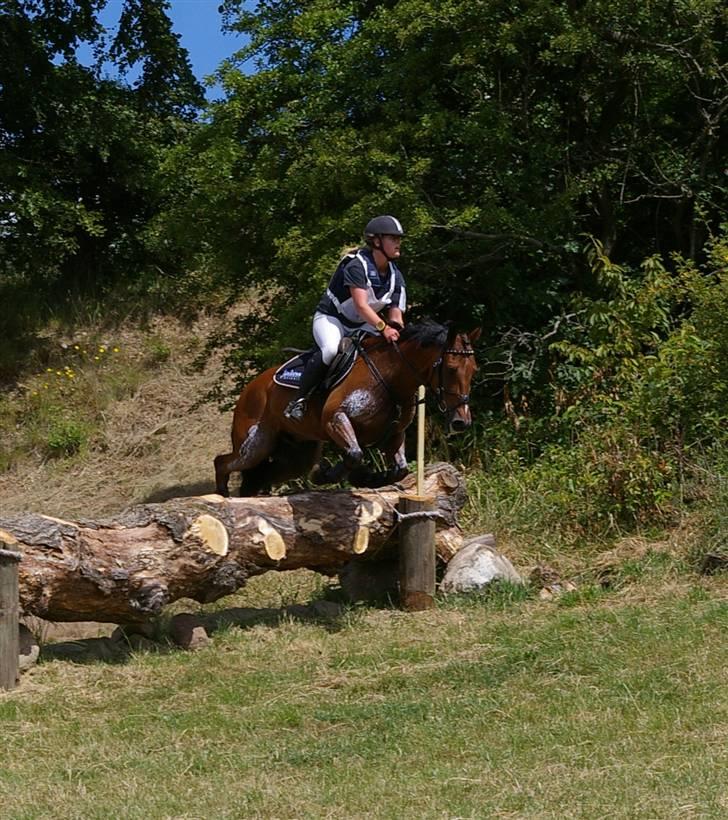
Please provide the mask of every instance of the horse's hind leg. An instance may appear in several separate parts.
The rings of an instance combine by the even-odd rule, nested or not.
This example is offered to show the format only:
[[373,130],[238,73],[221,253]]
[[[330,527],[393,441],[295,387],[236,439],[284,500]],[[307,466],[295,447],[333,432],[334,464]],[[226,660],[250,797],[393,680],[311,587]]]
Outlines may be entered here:
[[271,485],[279,484],[289,480],[304,476],[310,472],[314,466],[320,460],[323,444],[319,441],[293,441],[286,439],[279,439],[276,448],[272,454],[268,466]]
[[216,483],[216,489],[217,493],[225,497],[229,497],[229,481],[230,473],[234,471],[234,467],[229,466],[235,461],[236,457],[234,453],[227,453],[229,454],[218,455],[214,460]]
[[244,472],[241,491],[241,495],[251,496],[263,492],[269,492],[271,487],[305,475],[309,472],[320,457],[322,443],[317,441],[305,442],[292,441],[284,438],[278,440],[275,449],[268,458],[252,469]]
[[246,472],[254,469],[268,457],[275,445],[276,436],[259,424],[254,424],[249,427],[245,437],[238,448],[238,452],[219,456],[215,458],[216,485],[218,493],[227,497],[229,495],[228,484],[230,473],[240,471],[244,477]]

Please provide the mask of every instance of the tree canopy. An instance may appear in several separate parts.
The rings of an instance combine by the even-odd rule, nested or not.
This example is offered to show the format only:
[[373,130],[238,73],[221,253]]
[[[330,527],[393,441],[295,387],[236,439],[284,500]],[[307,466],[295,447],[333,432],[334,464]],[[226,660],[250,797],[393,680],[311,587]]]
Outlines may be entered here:
[[[159,210],[156,171],[165,148],[178,141],[202,100],[202,92],[167,15],[168,0],[125,0],[118,28],[113,38],[97,20],[106,0],[3,0],[0,13],[0,289],[5,305],[4,320],[19,329],[17,311],[29,315],[33,302],[61,303],[72,292],[99,292],[120,278],[142,277],[148,262],[144,233],[149,218]],[[94,66],[80,64],[76,51],[83,44],[93,50]],[[133,65],[140,68],[138,79],[130,86],[122,77]],[[119,72],[120,79],[107,79],[110,67]]]
[[378,211],[398,214],[408,231],[406,268],[415,300],[442,318],[467,313],[490,328],[543,325],[574,290],[588,290],[597,284],[582,251],[584,233],[599,239],[606,253],[628,266],[653,253],[697,258],[726,208],[725,178],[728,37],[725,5],[715,0],[661,0],[648,4],[627,0],[447,0],[259,2],[252,11],[236,0],[224,2],[227,26],[250,37],[249,45],[218,70],[227,97],[209,108],[208,121],[176,157],[178,207],[169,214],[168,228],[199,264],[226,275],[235,283],[279,284],[275,312],[289,327],[298,325],[303,301],[311,305],[343,246],[356,240],[366,219]]

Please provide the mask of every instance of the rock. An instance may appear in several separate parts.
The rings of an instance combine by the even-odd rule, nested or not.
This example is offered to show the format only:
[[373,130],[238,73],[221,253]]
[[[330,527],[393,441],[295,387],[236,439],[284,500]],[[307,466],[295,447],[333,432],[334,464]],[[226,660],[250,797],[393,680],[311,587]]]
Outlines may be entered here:
[[170,635],[173,641],[180,647],[186,650],[195,651],[205,647],[211,642],[201,618],[191,613],[181,613],[176,615],[171,619],[170,626]]
[[21,673],[26,671],[37,663],[40,653],[40,648],[39,643],[28,627],[23,624],[19,624],[19,655],[18,668]]
[[366,561],[354,560],[345,565],[339,573],[339,580],[342,590],[348,601],[352,602],[381,600],[390,597],[396,597],[398,592],[399,568],[397,561]]
[[714,551],[706,554],[701,561],[700,570],[702,574],[713,574],[722,570],[728,570],[728,551]]
[[576,585],[571,581],[567,579],[562,579],[561,575],[552,567],[542,563],[536,565],[531,571],[529,575],[529,582],[532,588],[539,590],[539,598],[542,600],[550,600],[566,592],[571,592],[577,589]]
[[140,636],[153,642],[157,631],[156,623],[148,622],[143,623],[123,625],[117,626],[110,636],[113,641],[129,644],[132,636]]
[[514,584],[523,584],[524,582],[509,560],[495,549],[495,540],[492,534],[486,534],[467,541],[449,563],[440,586],[440,591],[451,593],[473,592],[484,588],[494,581],[501,580]]

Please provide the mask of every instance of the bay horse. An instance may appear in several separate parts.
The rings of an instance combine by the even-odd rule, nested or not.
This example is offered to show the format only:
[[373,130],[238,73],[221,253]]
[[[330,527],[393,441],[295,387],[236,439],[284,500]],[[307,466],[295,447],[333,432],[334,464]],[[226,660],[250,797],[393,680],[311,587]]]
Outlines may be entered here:
[[[217,493],[227,497],[229,477],[232,472],[242,472],[241,495],[252,496],[283,482],[311,472],[314,483],[335,483],[355,476],[363,457],[363,448],[375,446],[381,449],[391,466],[379,485],[398,481],[408,473],[404,449],[405,430],[415,417],[417,386],[424,385],[435,392],[440,410],[446,414],[450,432],[460,432],[470,426],[469,392],[472,378],[477,368],[472,345],[480,336],[480,327],[464,334],[434,322],[406,325],[397,343],[390,344],[378,336],[370,336],[360,343],[360,353],[349,374],[326,395],[317,391],[309,399],[305,416],[299,421],[289,420],[282,414],[291,397],[291,389],[274,382],[275,366],[261,373],[244,387],[234,409],[232,432],[232,452],[216,456],[214,461]],[[319,465],[323,443],[330,440],[343,451],[343,460],[331,469]]]

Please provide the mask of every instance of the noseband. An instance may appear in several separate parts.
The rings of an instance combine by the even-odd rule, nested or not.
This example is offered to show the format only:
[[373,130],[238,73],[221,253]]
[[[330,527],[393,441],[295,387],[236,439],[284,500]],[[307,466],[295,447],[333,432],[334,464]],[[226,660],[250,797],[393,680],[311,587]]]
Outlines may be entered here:
[[[459,356],[474,356],[474,351],[472,348],[464,349],[454,349],[450,348],[444,350],[440,358],[433,364],[433,368],[437,369],[439,386],[435,390],[436,399],[438,408],[442,413],[453,412],[462,406],[469,404],[469,394],[465,394],[452,390],[445,389],[443,376],[445,355],[449,354]],[[458,399],[458,403],[452,408],[448,408],[445,399],[446,394],[454,396]]]

